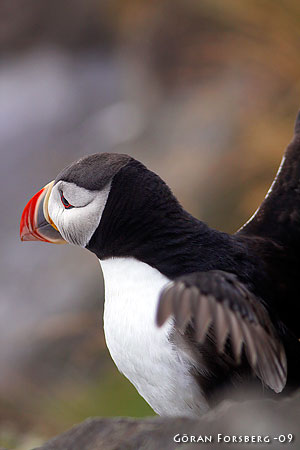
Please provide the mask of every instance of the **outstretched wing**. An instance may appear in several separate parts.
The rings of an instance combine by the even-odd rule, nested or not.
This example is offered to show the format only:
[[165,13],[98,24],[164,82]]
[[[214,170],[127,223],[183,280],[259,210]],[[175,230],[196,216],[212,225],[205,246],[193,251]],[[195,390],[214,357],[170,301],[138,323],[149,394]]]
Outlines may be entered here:
[[237,233],[241,235],[252,235],[272,239],[276,242],[282,244],[286,247],[293,246],[299,242],[300,234],[300,215],[299,211],[300,195],[300,110],[296,118],[295,129],[295,133],[292,141],[288,146],[283,157],[277,174],[262,204],[248,221]]
[[255,374],[267,385],[276,392],[280,392],[285,386],[287,374],[287,368],[285,352],[283,346],[277,337],[274,327],[266,310],[260,301],[239,281],[235,275],[220,271],[209,271],[189,274],[178,278],[168,284],[161,294],[157,312],[157,323],[160,327],[170,316],[174,316],[174,325],[181,333],[185,333],[188,325],[192,326],[195,340],[200,343],[204,343],[207,335],[213,331],[217,351],[222,354],[229,347],[225,345],[228,340],[236,362],[240,364],[243,348],[248,361]]

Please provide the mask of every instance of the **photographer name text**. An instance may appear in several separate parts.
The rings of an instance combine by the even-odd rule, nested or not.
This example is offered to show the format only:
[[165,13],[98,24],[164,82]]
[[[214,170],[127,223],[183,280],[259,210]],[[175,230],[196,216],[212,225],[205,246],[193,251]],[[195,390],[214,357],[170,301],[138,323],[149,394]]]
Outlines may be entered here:
[[216,435],[198,435],[178,434],[174,436],[173,440],[177,443],[204,443],[208,444],[213,443],[226,443],[230,444],[234,443],[238,444],[241,443],[258,444],[287,443],[291,443],[294,439],[294,435],[290,433],[291,434],[281,434],[276,436],[262,435],[226,435],[219,433]]

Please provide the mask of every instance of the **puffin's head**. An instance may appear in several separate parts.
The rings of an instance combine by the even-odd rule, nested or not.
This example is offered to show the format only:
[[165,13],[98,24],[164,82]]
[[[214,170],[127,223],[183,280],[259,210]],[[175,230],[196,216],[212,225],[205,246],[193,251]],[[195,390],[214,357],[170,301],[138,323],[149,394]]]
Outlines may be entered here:
[[130,161],[136,161],[127,155],[119,154],[102,153],[84,157],[64,169],[56,178],[37,193],[28,203],[23,212],[20,225],[20,232],[21,240],[42,241],[53,243],[71,243],[84,247],[88,244],[98,227],[110,192],[113,179]]

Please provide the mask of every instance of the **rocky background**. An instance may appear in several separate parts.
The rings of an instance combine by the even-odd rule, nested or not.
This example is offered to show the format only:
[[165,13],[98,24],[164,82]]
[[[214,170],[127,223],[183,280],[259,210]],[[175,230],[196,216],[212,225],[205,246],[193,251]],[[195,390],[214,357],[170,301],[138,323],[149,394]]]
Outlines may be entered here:
[[300,399],[299,395],[284,401],[261,400],[242,402],[225,402],[198,420],[183,418],[157,418],[142,420],[135,420],[126,418],[104,419],[97,418],[89,419],[50,441],[36,450],[114,450],[118,449],[137,450],[155,450],[160,449],[167,450],[186,449],[213,448],[233,450],[237,448],[265,449],[274,448],[286,448],[298,450],[300,448],[299,439]]
[[90,416],[148,416],[153,413],[131,386],[116,370],[105,347],[102,329],[102,283],[98,262],[92,254],[74,247],[19,242],[18,231],[20,216],[27,200],[69,163],[82,155],[102,151],[126,152],[139,159],[164,178],[187,209],[211,225],[226,231],[234,231],[252,214],[264,196],[278,167],[283,150],[291,138],[294,119],[300,104],[300,6],[297,0],[226,0],[185,0],[71,0],[1,0],[0,5],[0,146],[1,150],[0,181],[1,220],[0,225],[0,446],[21,450],[36,447],[46,440]]

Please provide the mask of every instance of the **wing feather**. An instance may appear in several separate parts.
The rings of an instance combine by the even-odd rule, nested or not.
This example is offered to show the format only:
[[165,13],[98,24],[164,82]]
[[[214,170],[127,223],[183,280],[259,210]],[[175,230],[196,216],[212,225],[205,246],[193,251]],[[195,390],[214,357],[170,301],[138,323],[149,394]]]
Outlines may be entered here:
[[229,322],[226,310],[227,308],[222,306],[220,302],[216,302],[216,304],[214,312],[214,322],[215,326],[216,338],[217,348],[219,353],[222,353],[224,349],[225,343],[227,339],[229,332]]
[[230,344],[236,364],[241,364],[241,357],[244,351],[249,364],[253,371],[262,381],[276,392],[280,392],[285,385],[287,376],[287,367],[285,351],[282,344],[278,338],[273,324],[262,302],[256,297],[239,281],[235,275],[219,271],[211,271],[188,274],[173,281],[164,289],[160,297],[157,314],[157,323],[160,327],[170,316],[174,316],[174,326],[184,334],[189,324],[192,328],[194,335],[193,339],[201,345],[205,345],[205,339],[213,331],[212,335],[216,345],[216,351],[220,354],[227,352],[227,340]]
[[184,331],[185,328],[191,317],[192,309],[191,301],[191,297],[192,293],[190,288],[186,288],[182,293],[181,297],[177,306],[177,315],[175,315],[177,326],[180,331]]
[[196,321],[195,319],[196,327],[196,340],[201,343],[203,343],[210,325],[212,322],[212,306],[211,304],[213,300],[211,296],[200,296],[200,301],[198,302],[198,306],[196,314]]
[[241,327],[237,318],[233,311],[228,311],[229,322],[230,330],[231,343],[236,362],[239,364],[240,363],[243,344],[243,333]]

